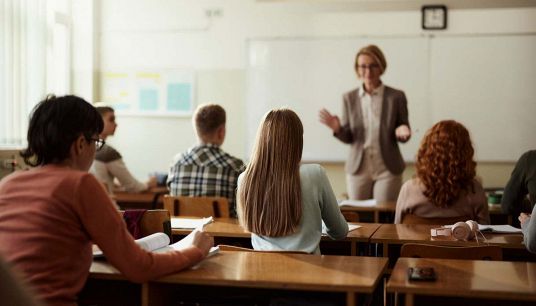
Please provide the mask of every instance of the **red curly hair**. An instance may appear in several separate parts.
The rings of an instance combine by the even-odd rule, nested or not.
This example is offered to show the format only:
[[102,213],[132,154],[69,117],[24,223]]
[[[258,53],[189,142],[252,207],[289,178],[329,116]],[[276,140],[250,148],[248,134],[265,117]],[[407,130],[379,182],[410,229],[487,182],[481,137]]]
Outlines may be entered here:
[[416,166],[416,174],[425,187],[424,195],[435,205],[439,207],[447,207],[457,200],[461,193],[470,191],[474,192],[473,180],[476,174],[476,163],[473,159],[474,151],[468,131],[463,125],[453,120],[447,120],[436,123],[427,133],[422,141],[418,152]]

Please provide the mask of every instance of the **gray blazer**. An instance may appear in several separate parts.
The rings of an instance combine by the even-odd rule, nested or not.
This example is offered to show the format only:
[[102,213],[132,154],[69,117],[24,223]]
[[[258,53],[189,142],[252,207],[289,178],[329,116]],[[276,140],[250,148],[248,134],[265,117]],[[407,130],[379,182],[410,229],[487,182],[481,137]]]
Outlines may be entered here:
[[[380,143],[382,159],[388,170],[395,175],[401,174],[406,167],[399,149],[395,133],[395,129],[404,124],[409,126],[407,105],[407,101],[404,92],[385,85],[381,115],[380,134]],[[343,96],[343,108],[341,122],[341,129],[334,136],[345,143],[351,144],[351,148],[349,154],[345,167],[345,171],[349,174],[355,174],[358,170],[362,160],[364,140],[365,140],[363,119],[361,103],[361,99],[358,93],[358,89],[354,89]]]

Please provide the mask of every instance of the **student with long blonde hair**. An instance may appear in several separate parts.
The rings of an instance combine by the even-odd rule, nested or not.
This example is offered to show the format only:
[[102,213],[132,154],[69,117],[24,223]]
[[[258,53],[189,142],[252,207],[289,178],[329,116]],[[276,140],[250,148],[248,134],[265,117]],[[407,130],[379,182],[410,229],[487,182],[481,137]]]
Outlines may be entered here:
[[289,250],[320,254],[319,244],[322,232],[322,221],[324,222],[329,236],[333,239],[341,239],[347,236],[348,225],[340,211],[329,181],[322,167],[315,164],[306,164],[300,165],[303,146],[303,127],[298,115],[289,109],[277,109],[268,112],[261,123],[258,131],[255,145],[250,162],[245,171],[239,178],[237,197],[239,222],[244,228],[252,233],[252,244],[255,250]]

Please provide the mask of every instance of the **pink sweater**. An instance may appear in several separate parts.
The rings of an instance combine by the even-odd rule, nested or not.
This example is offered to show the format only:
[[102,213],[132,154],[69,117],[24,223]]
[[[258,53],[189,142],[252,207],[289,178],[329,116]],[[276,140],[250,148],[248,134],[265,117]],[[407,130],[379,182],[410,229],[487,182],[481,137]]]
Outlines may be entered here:
[[90,174],[55,165],[49,165],[13,174],[0,181],[0,254],[25,276],[26,280],[34,287],[39,297],[49,305],[75,305],[77,295],[86,281],[92,261],[92,242],[96,243],[104,253],[110,263],[129,279],[135,282],[142,282],[184,269],[200,261],[203,256],[200,249],[193,247],[177,252],[153,254],[141,249],[127,231],[123,220],[101,184]]
[[417,179],[412,179],[404,183],[399,194],[396,206],[395,220],[394,224],[401,223],[402,219],[405,214],[413,214],[420,217],[427,218],[444,218],[464,216],[468,216],[480,224],[489,224],[490,220],[487,199],[480,183],[475,180],[473,183],[475,193],[462,194],[449,208],[440,208],[431,203],[427,197],[423,194],[424,190],[424,185]]

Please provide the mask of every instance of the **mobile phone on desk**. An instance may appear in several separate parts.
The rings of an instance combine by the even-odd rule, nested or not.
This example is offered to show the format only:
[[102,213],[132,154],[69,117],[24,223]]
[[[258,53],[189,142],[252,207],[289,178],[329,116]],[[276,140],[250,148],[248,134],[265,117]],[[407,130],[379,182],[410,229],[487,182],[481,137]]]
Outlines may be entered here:
[[433,267],[409,267],[408,270],[408,278],[409,280],[420,281],[435,281],[436,279],[436,275],[435,271]]

